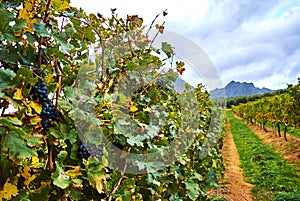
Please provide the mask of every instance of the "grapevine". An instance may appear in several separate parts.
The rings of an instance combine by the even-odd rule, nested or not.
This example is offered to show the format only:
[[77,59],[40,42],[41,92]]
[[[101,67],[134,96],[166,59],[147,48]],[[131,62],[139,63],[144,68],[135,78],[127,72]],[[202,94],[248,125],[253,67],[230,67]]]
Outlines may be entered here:
[[286,93],[281,94],[262,98],[255,101],[251,101],[247,103],[241,104],[232,108],[234,112],[248,120],[249,123],[257,122],[266,130],[265,126],[268,122],[272,124],[275,130],[277,126],[277,131],[280,138],[281,136],[280,125],[284,125],[284,137],[287,141],[286,132],[288,126],[293,127],[299,128],[299,110],[296,108],[300,108],[299,101],[299,93],[300,81],[298,84],[293,86],[289,86]]
[[[167,72],[160,73],[165,61],[174,57],[175,51],[171,45],[163,41],[161,49],[152,48],[155,38],[150,38],[141,17],[129,14],[126,18],[119,18],[114,8],[110,17],[105,17],[101,14],[87,14],[82,10],[71,6],[68,0],[20,0],[14,1],[2,0],[0,8],[1,21],[0,32],[0,107],[1,111],[0,122],[0,200],[135,200],[205,200],[207,190],[217,185],[218,177],[223,169],[220,151],[224,120],[222,109],[215,107],[209,99],[209,95],[204,86],[200,84],[191,92],[191,85],[175,96],[173,83],[180,75],[185,73],[184,62],[179,62],[169,68]],[[144,155],[155,152],[161,153],[168,148],[176,151],[192,136],[193,140],[184,154],[173,157],[177,159],[165,166],[159,162],[147,163],[147,161],[125,159],[128,154],[137,154]],[[108,147],[116,147],[123,155],[118,159],[122,166],[113,169],[109,164],[114,156]],[[157,27],[155,36],[164,33],[164,23],[154,26],[156,18],[168,15],[166,11],[156,17],[150,28]],[[139,170],[144,170],[144,174],[130,174],[126,171],[133,165]],[[138,87],[133,91],[126,91],[126,79]],[[130,124],[144,135],[131,136],[132,131],[128,130]],[[175,147],[168,147],[175,139],[179,142]],[[92,50],[98,51],[92,62],[90,56],[96,53]],[[186,121],[199,116],[199,121]],[[126,114],[128,118],[123,118],[118,114]],[[170,156],[161,155],[166,161]],[[196,112],[185,108],[197,108]],[[104,135],[107,141],[101,141]],[[190,129],[189,124],[195,126]],[[181,109],[180,104],[186,107]]]

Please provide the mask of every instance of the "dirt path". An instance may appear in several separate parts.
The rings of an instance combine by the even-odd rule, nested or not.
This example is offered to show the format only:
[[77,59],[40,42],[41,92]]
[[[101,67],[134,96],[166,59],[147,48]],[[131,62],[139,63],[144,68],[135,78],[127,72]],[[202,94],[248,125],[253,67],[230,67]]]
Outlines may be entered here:
[[245,182],[243,175],[243,171],[240,167],[240,160],[232,134],[230,132],[230,126],[228,122],[226,125],[226,136],[223,142],[222,154],[225,165],[224,179],[220,183],[221,188],[216,189],[215,193],[220,196],[224,196],[228,201],[250,201],[254,200],[252,197],[251,189],[253,185]]
[[[265,132],[261,127],[254,125],[246,125],[267,145],[272,146],[275,148],[276,152],[280,153],[285,160],[290,164],[297,168],[298,172],[300,172],[300,139],[292,136],[287,135],[287,137],[288,141],[285,141],[283,137],[280,137],[276,134],[271,131]],[[241,120],[242,120],[242,118],[234,114],[235,117]]]

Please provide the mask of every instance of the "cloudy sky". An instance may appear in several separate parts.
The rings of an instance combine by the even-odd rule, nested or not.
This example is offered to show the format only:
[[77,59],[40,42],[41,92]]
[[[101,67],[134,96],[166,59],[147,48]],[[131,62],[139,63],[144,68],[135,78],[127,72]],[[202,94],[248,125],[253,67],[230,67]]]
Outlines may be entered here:
[[[145,25],[149,25],[154,17],[159,13],[167,9],[169,14],[165,18],[160,18],[158,22],[166,21],[165,26],[168,31],[176,33],[192,41],[205,52],[215,67],[216,71],[210,71],[218,74],[223,84],[225,85],[232,80],[244,82],[253,82],[256,87],[266,87],[272,89],[286,88],[287,84],[296,84],[298,76],[300,79],[300,0],[188,0],[180,1],[158,0],[147,1],[133,0],[71,0],[72,5],[81,7],[88,12],[95,12],[103,13],[106,17],[110,17],[110,8],[117,8],[118,16],[123,16],[137,14],[144,19]],[[187,73],[191,80],[193,79],[193,74]]]

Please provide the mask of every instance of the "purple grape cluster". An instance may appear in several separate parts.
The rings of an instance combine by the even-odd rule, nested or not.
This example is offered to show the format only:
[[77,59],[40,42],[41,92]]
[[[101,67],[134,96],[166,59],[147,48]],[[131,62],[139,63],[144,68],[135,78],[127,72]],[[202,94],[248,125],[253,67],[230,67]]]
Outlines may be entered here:
[[164,84],[164,78],[159,78],[156,82],[157,85],[162,87]]
[[50,99],[48,97],[48,89],[45,83],[46,82],[40,82],[38,83],[32,87],[32,91],[31,92],[33,96],[33,99],[38,100],[40,104],[47,102],[45,103],[50,102]]
[[95,157],[99,159],[104,155],[102,150],[98,148],[94,145],[90,145],[88,146],[84,144],[82,144],[79,146],[78,153],[80,158],[88,159],[90,156]]
[[61,114],[55,107],[51,102],[51,101],[48,97],[48,89],[45,83],[45,82],[42,81],[33,86],[32,89],[31,93],[33,97],[33,99],[38,100],[38,101],[42,106],[42,111],[40,115],[39,115],[42,119],[41,124],[44,129],[48,128],[51,126],[51,122],[54,121],[59,121]]
[[41,123],[43,127],[43,128],[47,128],[51,126],[51,122],[53,121],[57,121],[58,122],[60,118],[61,114],[54,106],[55,105],[49,104],[42,104],[42,111],[40,115],[40,116],[42,119]]

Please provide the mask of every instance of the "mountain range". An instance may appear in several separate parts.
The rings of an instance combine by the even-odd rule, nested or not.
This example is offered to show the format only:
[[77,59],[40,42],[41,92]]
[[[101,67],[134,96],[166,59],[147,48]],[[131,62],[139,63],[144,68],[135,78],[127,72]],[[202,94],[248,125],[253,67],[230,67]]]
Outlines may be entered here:
[[221,88],[221,89],[218,88],[211,91],[210,92],[211,98],[223,98],[226,96],[227,98],[241,96],[247,96],[259,94],[263,94],[269,92],[273,92],[273,90],[266,88],[259,88],[255,87],[253,83],[241,82],[232,81],[226,85],[225,88]]

